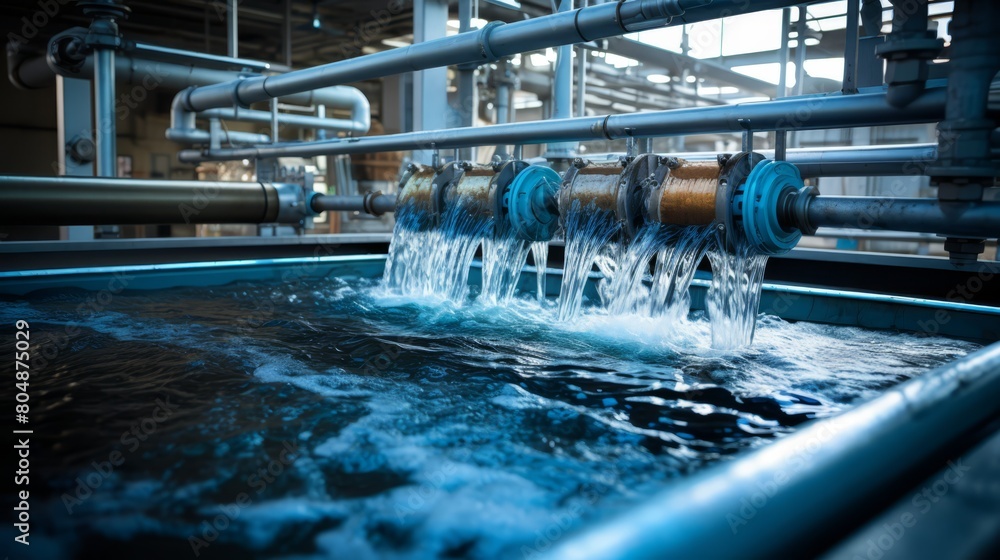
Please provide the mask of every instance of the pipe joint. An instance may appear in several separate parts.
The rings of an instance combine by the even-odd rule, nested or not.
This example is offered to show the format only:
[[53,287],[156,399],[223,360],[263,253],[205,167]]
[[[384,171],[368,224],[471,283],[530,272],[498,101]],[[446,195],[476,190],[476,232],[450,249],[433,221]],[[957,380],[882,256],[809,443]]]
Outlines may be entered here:
[[287,224],[301,224],[310,213],[310,200],[308,200],[302,185],[295,183],[278,183],[270,185],[277,194],[277,207],[273,219],[274,223]]

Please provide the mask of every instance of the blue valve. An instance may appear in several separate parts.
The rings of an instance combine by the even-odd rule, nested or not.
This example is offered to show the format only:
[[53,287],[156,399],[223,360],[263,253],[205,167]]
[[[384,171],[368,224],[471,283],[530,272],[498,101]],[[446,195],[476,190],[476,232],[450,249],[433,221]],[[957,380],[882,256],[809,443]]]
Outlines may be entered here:
[[796,246],[803,234],[797,229],[787,230],[779,224],[778,210],[781,199],[790,191],[797,191],[803,187],[803,181],[797,167],[785,161],[762,161],[755,166],[733,200],[733,212],[735,216],[742,217],[744,235],[751,245],[762,254],[777,255],[786,253]]
[[557,195],[561,180],[560,174],[550,168],[532,164],[516,175],[504,196],[503,203],[506,208],[509,223],[519,238],[530,241],[549,241],[554,235],[559,223]]

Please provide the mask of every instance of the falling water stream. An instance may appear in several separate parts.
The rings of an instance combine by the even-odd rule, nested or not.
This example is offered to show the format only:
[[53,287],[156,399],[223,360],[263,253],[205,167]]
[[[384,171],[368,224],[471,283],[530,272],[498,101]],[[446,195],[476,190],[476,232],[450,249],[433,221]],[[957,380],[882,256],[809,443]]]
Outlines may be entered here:
[[[722,232],[711,226],[670,226],[646,223],[631,239],[621,234],[621,225],[611,214],[592,205],[582,209],[576,200],[562,224],[565,247],[563,272],[557,307],[557,321],[572,321],[581,311],[586,287],[595,266],[603,277],[598,286],[601,305],[607,314],[664,317],[673,322],[685,321],[690,311],[689,289],[699,262],[707,254],[714,273],[706,305],[711,324],[713,348],[732,351],[752,343],[766,257],[755,253],[742,239],[726,240]],[[511,229],[494,235],[492,219],[482,219],[466,211],[461,203],[449,206],[438,227],[426,227],[427,220],[415,206],[407,205],[398,211],[397,224],[384,275],[385,284],[392,292],[413,297],[436,296],[460,303],[468,297],[468,273],[477,249],[482,248],[482,286],[480,298],[484,303],[503,304],[514,298],[529,251],[538,269],[536,293],[539,301],[544,300],[544,272],[547,262],[547,243],[528,243],[517,238]]]

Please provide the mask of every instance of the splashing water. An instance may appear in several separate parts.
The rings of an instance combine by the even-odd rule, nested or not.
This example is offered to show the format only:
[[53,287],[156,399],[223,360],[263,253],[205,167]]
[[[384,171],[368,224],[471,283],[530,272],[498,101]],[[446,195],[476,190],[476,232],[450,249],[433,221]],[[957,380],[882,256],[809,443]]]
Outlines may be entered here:
[[725,250],[725,239],[721,231],[716,233],[714,241],[716,248],[707,252],[713,271],[712,280],[706,303],[708,314],[711,321],[712,343],[713,349],[728,350],[749,346],[753,340],[760,297],[767,257],[754,251],[744,239],[738,238],[732,241],[732,252]]
[[595,260],[619,230],[620,224],[606,211],[599,209],[592,203],[582,212],[579,201],[574,201],[572,206],[565,219],[564,233],[565,237],[565,251],[562,284],[561,283],[558,316],[559,321],[567,321],[573,318],[579,313],[582,303],[583,292]]
[[[679,227],[647,223],[632,240],[614,240],[622,227],[612,214],[591,204],[584,208],[575,200],[564,221],[565,258],[556,319],[563,322],[575,319],[580,313],[585,288],[595,265],[604,277],[597,287],[605,314],[661,318],[674,325],[686,321],[690,308],[689,288],[700,260],[707,254],[714,271],[706,306],[711,325],[712,348],[728,351],[749,346],[753,340],[758,306],[767,256],[757,254],[742,238],[732,241],[732,250],[727,250],[723,232],[713,227],[697,226]],[[384,275],[384,286],[397,294],[420,297],[442,297],[461,304],[468,296],[468,272],[479,244],[483,245],[482,300],[491,305],[506,304],[514,297],[529,249],[537,266],[537,299],[544,301],[548,244],[522,242],[510,229],[493,237],[494,222],[468,211],[462,199],[448,208],[437,228],[427,228],[427,217],[412,204],[400,208]],[[655,255],[655,269],[650,275],[650,263]]]
[[397,210],[397,220],[384,274],[384,283],[389,290],[403,295],[443,297],[461,303],[468,295],[468,272],[476,251],[487,232],[492,229],[492,220],[484,220],[468,212],[462,203],[451,206],[445,213],[440,227],[424,230],[419,227],[423,218],[415,206],[408,204]]
[[699,263],[705,255],[710,243],[713,239],[711,227],[690,226],[674,229],[668,242],[657,254],[657,263],[653,278],[650,297],[651,301],[650,314],[655,317],[664,316],[677,321],[684,320],[690,311],[690,298],[689,289]]
[[529,243],[519,239],[513,230],[507,230],[493,238],[487,237],[483,240],[482,265],[482,297],[487,303],[498,304],[507,302],[513,298],[530,247]]
[[546,285],[546,275],[548,251],[548,242],[533,242],[531,245],[532,258],[536,268],[536,299],[540,302],[544,301],[547,292]]
[[642,228],[624,251],[616,271],[602,282],[608,283],[607,289],[602,293],[605,306],[610,314],[632,314],[649,312],[650,290],[645,286],[645,281],[649,280],[649,264],[654,255],[668,241],[670,234],[668,228],[659,224],[648,224]]

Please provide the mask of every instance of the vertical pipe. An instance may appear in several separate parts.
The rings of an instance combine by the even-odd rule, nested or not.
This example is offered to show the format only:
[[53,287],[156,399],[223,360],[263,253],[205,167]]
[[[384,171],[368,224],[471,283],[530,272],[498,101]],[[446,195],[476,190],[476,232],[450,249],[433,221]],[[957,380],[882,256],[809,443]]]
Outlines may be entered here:
[[272,98],[270,102],[271,124],[271,135],[272,143],[279,143],[279,133],[278,104],[278,98]]
[[860,0],[847,0],[847,7],[846,38],[845,42],[844,69],[842,87],[842,93],[847,94],[857,93],[857,72],[859,41],[859,34]]
[[238,14],[237,12],[239,0],[227,0],[227,53],[229,57],[238,58]]
[[[477,113],[477,95],[475,79],[476,65],[472,64],[458,65],[458,105],[457,109],[460,117],[460,126],[467,127],[474,126],[474,118]],[[464,33],[472,30],[472,13],[474,0],[458,0],[459,22],[459,33]],[[460,159],[470,161],[475,159],[475,147],[461,148],[459,155]]]
[[497,110],[496,124],[507,124],[509,120],[510,109],[509,102],[510,95],[508,85],[504,82],[500,82],[496,88],[497,105],[496,112]]
[[[798,19],[796,25],[797,35],[796,58],[795,62],[796,72],[796,81],[793,93],[797,96],[803,94],[804,88],[805,72],[804,65],[806,58],[806,53],[805,36],[807,29],[806,21],[807,15],[807,8],[801,5],[798,9]],[[799,147],[800,137],[800,132],[791,132],[789,144],[793,147]]]
[[777,93],[778,98],[787,96],[787,65],[789,61],[789,39],[791,11],[789,7],[782,10],[782,24],[781,22],[782,36],[779,57],[780,66]]
[[[59,174],[67,176],[94,176],[93,163],[85,163],[73,158],[70,153],[71,142],[82,142],[86,145],[91,138],[74,137],[78,132],[91,128],[91,87],[88,81],[56,75],[57,112],[57,145]],[[61,226],[59,239],[71,241],[94,240],[94,226]]]
[[213,149],[219,149],[221,146],[221,140],[223,132],[221,125],[221,120],[218,118],[209,118],[210,136],[210,147]]
[[575,116],[580,117],[585,116],[586,74],[586,60],[587,52],[584,48],[577,51],[577,85],[575,101],[576,105],[576,109]]
[[285,0],[285,11],[283,25],[284,29],[283,34],[284,60],[286,66],[291,69],[293,64],[292,61],[292,0]]
[[115,177],[117,173],[115,105],[115,50],[110,48],[97,48],[94,54],[94,75],[95,115],[97,154],[97,176],[104,177]]
[[[413,130],[437,130],[447,127],[446,116],[448,112],[448,105],[445,93],[447,86],[447,67],[435,67],[415,72],[413,82]],[[414,45],[445,37],[448,14],[448,4],[446,0],[415,0],[413,13],[414,23]],[[413,158],[417,163],[430,164],[433,158],[433,150],[424,149],[413,152]]]
[[[325,119],[326,117],[326,106],[322,104],[318,104],[316,107],[316,115],[318,118]],[[325,140],[327,136],[326,130],[321,128],[316,130],[316,136],[317,140]]]
[[796,60],[796,76],[795,95],[802,95],[804,91],[804,83],[805,74],[804,65],[806,58],[806,52],[805,37],[807,29],[806,21],[807,15],[807,8],[801,5],[798,9],[798,20],[796,25],[797,35]]
[[[554,88],[552,104],[553,109],[552,118],[557,119],[570,118],[572,114],[572,90],[573,84],[572,45],[558,46],[554,75]],[[548,146],[546,157],[563,158],[570,157],[575,147],[573,143],[556,143]],[[558,13],[567,12],[573,10],[573,0],[561,0],[558,6]]]

